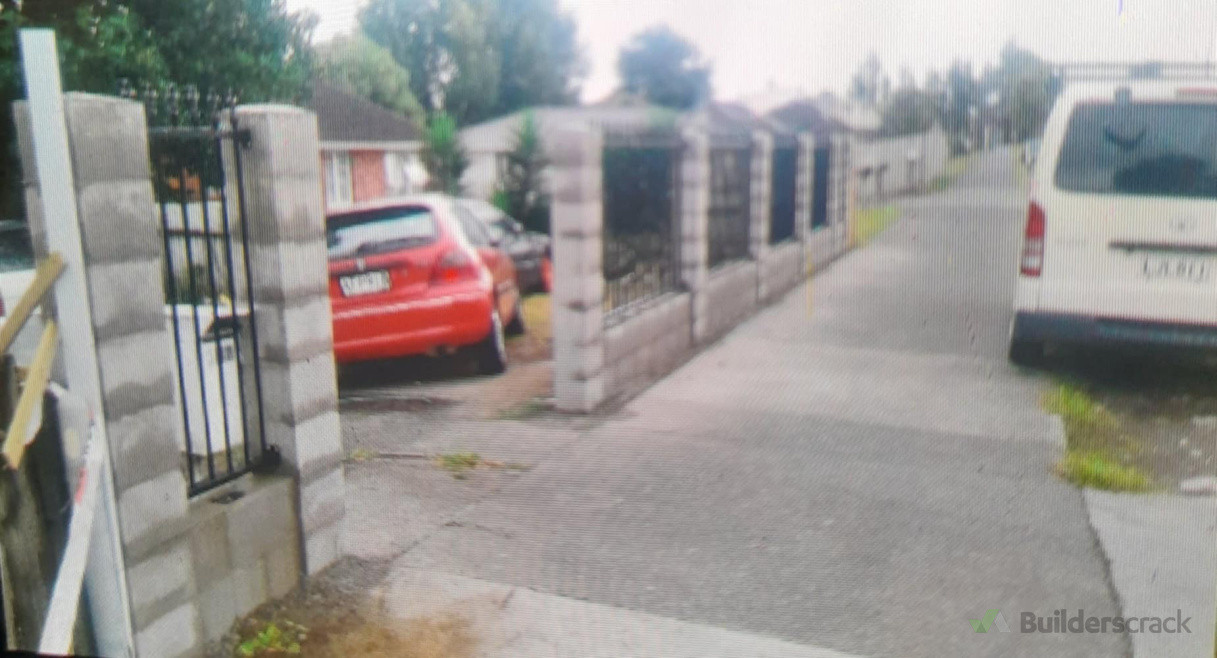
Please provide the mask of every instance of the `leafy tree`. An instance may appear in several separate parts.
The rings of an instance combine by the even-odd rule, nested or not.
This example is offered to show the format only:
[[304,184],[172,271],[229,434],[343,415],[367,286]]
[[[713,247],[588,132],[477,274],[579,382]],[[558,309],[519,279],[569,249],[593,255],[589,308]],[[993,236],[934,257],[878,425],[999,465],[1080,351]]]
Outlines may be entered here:
[[411,91],[409,73],[397,63],[387,50],[364,36],[358,34],[350,36],[339,37],[318,49],[318,72],[321,78],[333,84],[370,100],[384,107],[409,116],[420,123],[425,123],[425,112]]
[[524,224],[527,229],[545,233],[549,233],[549,222],[550,200],[543,190],[542,172],[548,164],[535,117],[532,112],[525,112],[516,136],[514,147],[507,155],[507,166],[494,199],[496,204],[506,213]]
[[711,92],[710,80],[711,68],[703,59],[696,47],[666,26],[656,26],[648,29],[633,37],[622,50],[618,62],[618,69],[626,91],[640,96],[658,105],[680,109],[688,109],[710,98]]
[[115,93],[120,77],[155,84],[172,81],[218,92],[232,90],[244,101],[297,100],[305,93],[312,65],[308,39],[314,22],[307,15],[286,13],[282,0],[177,0],[171,3],[160,0],[27,0],[19,5],[11,0],[0,0],[0,141],[3,145],[0,173],[0,216],[19,216],[21,205],[11,112],[11,101],[24,96],[16,31],[21,27],[50,27],[56,30],[65,89],[106,93]]
[[576,41],[576,25],[570,14],[560,11],[556,0],[498,0],[496,37],[500,50],[500,86],[494,110],[496,116],[536,105],[573,103],[578,97],[579,83],[586,72],[586,65]]
[[935,108],[931,97],[925,92],[914,87],[903,87],[892,93],[883,107],[881,114],[881,133],[886,136],[895,136],[919,133],[929,129],[935,121]]
[[462,195],[463,190],[460,180],[469,163],[464,148],[459,139],[456,123],[452,117],[442,111],[433,115],[426,132],[423,159],[430,178],[429,186],[433,190],[456,196]]
[[946,75],[945,106],[942,115],[944,127],[950,137],[955,152],[963,151],[963,147],[971,132],[971,110],[979,104],[981,99],[978,84],[973,74],[971,65],[958,60],[951,65]]
[[1016,141],[1022,141],[1040,133],[1053,101],[1050,91],[1052,86],[1052,75],[1050,67],[1031,51],[1020,48],[1011,42],[1004,47],[1001,53],[999,66],[995,72],[995,88],[1000,92],[1000,107],[1007,138]]
[[876,53],[871,52],[860,66],[851,79],[849,87],[849,98],[868,107],[877,107],[883,102],[891,83],[884,72],[882,65]]
[[578,82],[583,72],[583,62],[575,38],[575,25],[569,15],[560,11],[556,0],[372,0],[359,12],[359,22],[365,34],[386,48],[409,74],[412,91],[428,114],[443,109],[463,125],[538,104],[569,103],[577,97]]
[[313,72],[312,50],[309,44],[316,19],[311,15],[287,12],[283,0],[119,0],[141,19],[156,43],[173,81],[209,90],[233,89],[242,101],[299,100],[305,95]]

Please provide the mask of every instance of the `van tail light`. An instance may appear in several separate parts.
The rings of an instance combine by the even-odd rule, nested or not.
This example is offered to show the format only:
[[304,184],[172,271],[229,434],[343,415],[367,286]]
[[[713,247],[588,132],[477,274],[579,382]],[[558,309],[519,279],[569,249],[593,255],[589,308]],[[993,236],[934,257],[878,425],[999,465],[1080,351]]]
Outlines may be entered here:
[[1042,207],[1037,203],[1031,202],[1028,208],[1024,239],[1020,262],[1020,275],[1038,278],[1041,274],[1044,260],[1046,216]]
[[478,280],[481,274],[481,267],[477,261],[464,251],[460,249],[452,249],[438,259],[432,274],[431,285],[439,285]]

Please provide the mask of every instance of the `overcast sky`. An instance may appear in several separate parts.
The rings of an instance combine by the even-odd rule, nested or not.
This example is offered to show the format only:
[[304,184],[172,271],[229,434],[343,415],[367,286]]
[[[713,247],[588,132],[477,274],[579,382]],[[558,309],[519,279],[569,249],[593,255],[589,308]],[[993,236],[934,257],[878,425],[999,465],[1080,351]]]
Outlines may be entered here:
[[[594,101],[611,91],[618,82],[615,65],[619,49],[632,35],[651,25],[665,23],[696,44],[713,65],[715,95],[725,100],[762,91],[771,84],[815,93],[824,89],[843,92],[852,73],[870,50],[876,50],[894,80],[901,66],[908,66],[921,81],[929,68],[944,68],[956,57],[975,61],[978,71],[985,61],[994,61],[1003,44],[1010,39],[1050,60],[1166,60],[1203,61],[1213,54],[1214,30],[1217,25],[1217,0],[559,0],[574,16],[590,67],[583,98]],[[287,0],[289,9],[309,8],[322,16],[316,39],[320,41],[354,29],[356,10],[366,0]]]

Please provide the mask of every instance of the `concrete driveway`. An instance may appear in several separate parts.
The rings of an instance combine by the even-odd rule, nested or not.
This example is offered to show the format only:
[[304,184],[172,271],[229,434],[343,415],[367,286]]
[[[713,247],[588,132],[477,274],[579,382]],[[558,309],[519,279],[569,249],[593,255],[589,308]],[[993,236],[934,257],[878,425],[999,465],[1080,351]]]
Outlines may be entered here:
[[[903,203],[904,217],[868,247],[851,254],[742,326],[609,418],[589,429],[517,420],[469,427],[468,439],[450,434],[441,443],[510,459],[515,441],[533,468],[521,474],[489,475],[433,524],[396,544],[395,582],[419,582],[419,575],[451,577],[448,588],[506,586],[629,615],[615,634],[645,636],[663,619],[793,647],[875,656],[1120,656],[1129,650],[1123,636],[1019,634],[1019,612],[1048,616],[1061,607],[1098,616],[1121,614],[1081,494],[1049,473],[1061,449],[1036,401],[1041,382],[1006,365],[1004,350],[1023,207],[1008,151],[983,155],[948,192]],[[1000,608],[1014,633],[975,633],[968,622]],[[614,655],[597,635],[598,649],[581,655]],[[354,533],[353,552],[374,539]],[[750,644],[738,644],[735,655],[749,655]]]

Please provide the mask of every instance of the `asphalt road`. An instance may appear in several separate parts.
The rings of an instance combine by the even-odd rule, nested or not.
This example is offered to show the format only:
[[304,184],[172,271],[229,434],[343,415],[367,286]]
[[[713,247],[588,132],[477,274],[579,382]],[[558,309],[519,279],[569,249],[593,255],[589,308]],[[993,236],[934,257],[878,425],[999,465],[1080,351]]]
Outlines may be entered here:
[[[1049,616],[1059,607],[1098,616],[1120,614],[1080,492],[1054,478],[1049,469],[1061,452],[1036,401],[1043,380],[1008,367],[1004,353],[1023,203],[1007,151],[980,157],[949,191],[904,203],[905,215],[869,247],[847,255],[803,288],[753,318],[604,422],[551,452],[533,468],[415,544],[398,559],[401,567],[451,573],[666,617],[861,655],[910,656],[1120,656],[1128,651],[1127,639],[1116,635],[1042,635],[1017,633],[1023,611]],[[1014,633],[975,634],[968,622],[1000,608]]]

